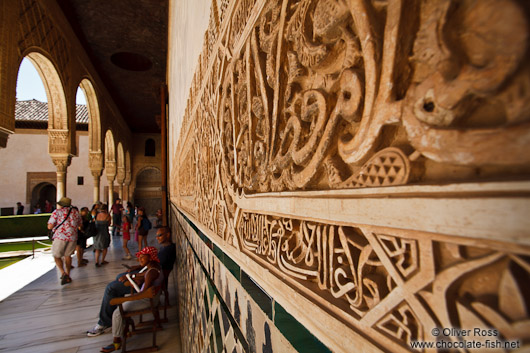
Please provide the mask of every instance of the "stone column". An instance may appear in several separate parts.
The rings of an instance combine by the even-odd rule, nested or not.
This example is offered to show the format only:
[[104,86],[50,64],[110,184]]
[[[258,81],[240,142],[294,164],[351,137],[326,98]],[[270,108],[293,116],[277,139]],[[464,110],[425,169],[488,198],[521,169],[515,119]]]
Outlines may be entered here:
[[123,189],[124,198],[126,198],[126,201],[131,201],[130,190],[131,177],[131,173],[126,171],[125,175],[126,175],[125,177]]
[[64,129],[48,129],[48,150],[53,162],[57,169],[57,201],[66,196],[66,181],[67,169],[71,162],[72,155],[71,155],[68,143],[69,141],[69,131]]
[[116,178],[116,162],[114,161],[109,161],[107,160],[105,164],[106,169],[106,173],[109,186],[108,203],[109,208],[111,207],[114,202],[113,189],[114,185],[114,181]]
[[114,202],[113,188],[114,186],[115,175],[111,175],[113,176],[107,174],[107,178],[109,186],[108,195],[108,207],[110,208]]
[[124,192],[123,192],[125,177],[126,177],[125,172],[125,168],[123,167],[118,167],[117,170],[117,175],[116,180],[118,184],[119,189],[118,194],[119,192],[119,198],[123,200],[125,196]]
[[67,169],[71,162],[71,155],[52,155],[52,160],[57,169],[57,201],[66,196],[66,183]]
[[100,201],[100,180],[102,172],[101,170],[91,170],[91,172],[94,178],[93,201],[94,199],[93,203],[98,203],[96,202]]
[[89,166],[92,174],[94,178],[94,182],[93,197],[94,203],[100,202],[100,179],[102,174],[103,168],[102,152],[89,152]]

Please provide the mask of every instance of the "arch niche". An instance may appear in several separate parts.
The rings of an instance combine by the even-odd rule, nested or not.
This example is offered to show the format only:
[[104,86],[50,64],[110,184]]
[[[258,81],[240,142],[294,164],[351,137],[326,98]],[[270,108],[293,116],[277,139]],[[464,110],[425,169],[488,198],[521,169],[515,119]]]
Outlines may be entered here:
[[66,196],[66,177],[67,169],[70,164],[71,158],[75,153],[75,129],[71,130],[70,120],[75,118],[75,113],[69,115],[64,88],[61,78],[52,61],[40,52],[34,51],[25,55],[35,68],[43,83],[48,102],[48,151],[57,169],[57,188],[56,199]]
[[108,189],[108,198],[107,200],[109,207],[111,206],[117,196],[118,195],[114,195],[114,181],[116,177],[117,170],[116,163],[116,148],[112,131],[108,129],[105,135],[105,169],[109,186]]
[[50,154],[59,153],[71,153],[71,138],[69,128],[69,123],[66,98],[62,81],[52,61],[42,54],[38,52],[31,52],[25,56],[34,66],[43,83],[48,102],[48,121],[49,143],[49,150]]
[[136,185],[134,195],[135,204],[144,207],[147,215],[154,215],[158,209],[162,208],[162,195],[160,186],[161,174],[160,168],[152,167],[146,167],[139,171],[136,176]]
[[123,146],[121,142],[118,143],[117,152],[117,173],[116,178],[118,185],[119,195],[120,199],[123,199],[123,186],[125,179],[125,159]]
[[102,149],[101,138],[101,122],[99,105],[96,93],[94,88],[90,80],[85,78],[80,82],[79,86],[82,90],[85,96],[89,118],[89,153],[97,152],[101,153]]
[[43,182],[35,186],[32,191],[31,202],[30,206],[31,212],[35,212],[35,207],[38,203],[40,205],[43,213],[46,199],[49,202],[55,207],[56,201],[56,187],[51,183],[47,182]]

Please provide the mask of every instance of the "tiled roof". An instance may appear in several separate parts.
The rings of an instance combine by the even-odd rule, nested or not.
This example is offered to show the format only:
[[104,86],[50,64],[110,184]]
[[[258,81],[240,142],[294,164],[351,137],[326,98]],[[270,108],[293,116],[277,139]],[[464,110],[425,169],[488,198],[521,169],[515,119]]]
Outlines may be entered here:
[[[37,100],[33,99],[34,100],[18,101],[16,102],[15,113],[15,121],[48,121],[48,106],[46,102],[41,102]],[[88,124],[89,120],[88,111],[86,105],[81,105],[77,104],[76,107],[76,123],[81,124]]]

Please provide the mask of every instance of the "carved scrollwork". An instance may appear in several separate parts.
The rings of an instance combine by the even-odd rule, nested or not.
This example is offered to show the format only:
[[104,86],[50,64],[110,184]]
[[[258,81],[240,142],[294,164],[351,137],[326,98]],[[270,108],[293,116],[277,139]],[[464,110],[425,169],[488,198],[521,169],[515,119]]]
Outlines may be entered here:
[[[280,1],[267,2],[258,22],[238,57],[231,61],[225,77],[219,111],[222,115],[223,159],[230,181],[223,181],[231,187],[248,193],[316,188],[362,187],[369,184],[351,182],[361,171],[370,151],[374,148],[375,139],[383,123],[373,123],[367,103],[373,104],[376,78],[372,77],[377,70],[374,66],[378,55],[380,35],[374,35],[371,44],[362,44],[358,37],[375,29],[368,23],[357,23],[351,8],[341,1],[322,1],[304,0],[291,2],[285,11]],[[360,157],[352,157],[348,149],[355,144],[354,139],[371,142]],[[401,178],[384,184],[395,185],[407,182],[407,178]],[[369,132],[373,124],[378,125],[375,132]]]
[[[362,227],[344,226],[270,215],[242,212],[236,224],[236,230],[244,251],[309,297],[316,294],[333,305],[334,314],[346,318],[355,327],[360,327],[367,336],[374,337],[380,334],[390,340],[377,341],[390,349],[395,343],[409,350],[411,341],[434,339],[428,332],[435,327],[455,327],[472,330],[476,327],[498,329],[502,339],[530,339],[527,302],[529,298],[524,283],[530,279],[530,267],[527,257],[514,253],[505,253],[492,249],[458,245],[449,241],[407,238],[387,233],[375,233]],[[369,321],[374,335],[366,332],[365,326]]]
[[413,83],[407,93],[403,121],[412,145],[430,159],[443,162],[480,166],[486,164],[520,164],[529,162],[528,141],[530,137],[529,110],[530,67],[524,58],[528,48],[528,20],[522,7],[517,1],[503,0],[490,0],[481,2],[467,1],[456,2],[446,1],[428,1],[423,8],[422,19],[414,47],[413,63],[415,67]]

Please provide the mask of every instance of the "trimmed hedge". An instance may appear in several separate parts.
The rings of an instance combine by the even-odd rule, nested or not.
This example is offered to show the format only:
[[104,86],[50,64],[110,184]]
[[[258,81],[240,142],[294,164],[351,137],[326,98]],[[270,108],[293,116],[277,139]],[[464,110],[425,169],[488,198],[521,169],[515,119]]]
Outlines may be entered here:
[[17,238],[39,236],[43,236],[47,235],[47,222],[51,214],[47,213],[45,214],[36,214],[12,216],[0,216],[0,238]]

